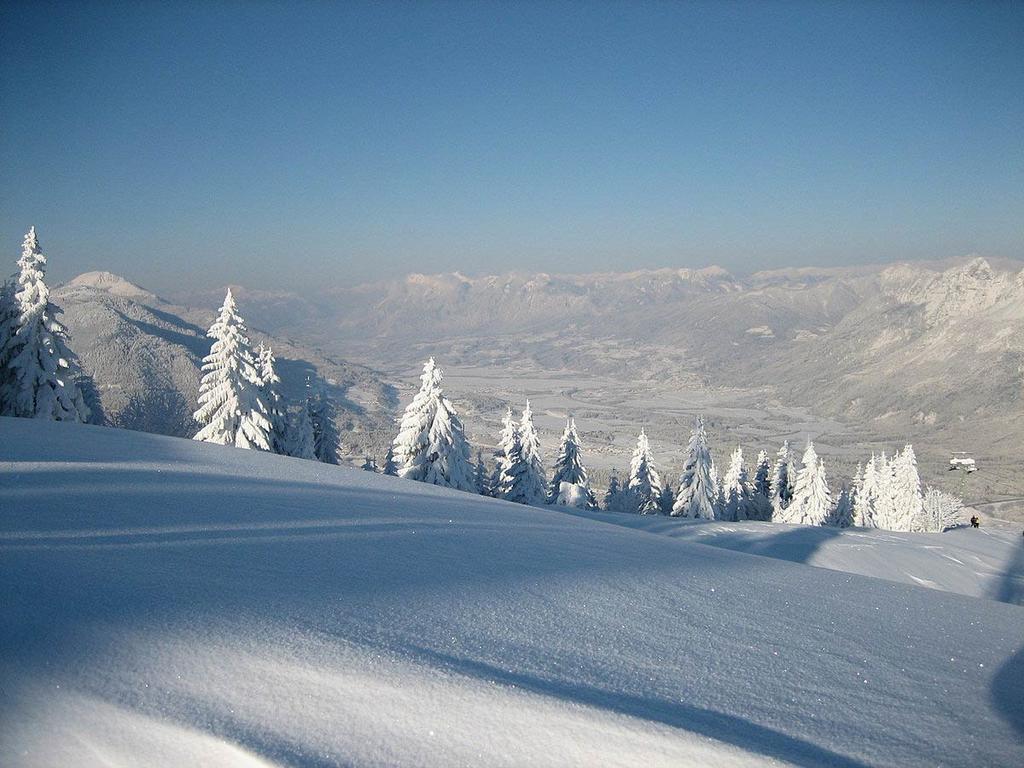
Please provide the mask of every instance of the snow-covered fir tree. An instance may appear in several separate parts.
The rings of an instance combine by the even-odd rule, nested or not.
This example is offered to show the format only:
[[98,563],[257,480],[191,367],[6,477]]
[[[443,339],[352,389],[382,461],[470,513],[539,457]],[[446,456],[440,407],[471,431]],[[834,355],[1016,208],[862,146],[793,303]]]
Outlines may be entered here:
[[962,524],[961,514],[963,506],[961,499],[951,494],[946,493],[934,488],[929,488],[924,495],[923,507],[924,513],[924,531],[940,533]]
[[267,414],[271,427],[269,434],[271,449],[275,454],[290,455],[287,414],[280,390],[281,381],[276,371],[276,360],[271,349],[261,342],[257,347],[255,356],[257,371],[260,378],[260,388],[263,402],[267,410]]
[[638,435],[637,444],[631,461],[629,478],[627,488],[631,496],[630,504],[634,512],[641,514],[656,514],[660,513],[661,482],[660,477],[655,467],[648,439],[643,427]]
[[787,439],[778,451],[772,470],[770,482],[770,499],[773,511],[773,519],[784,520],[783,512],[790,503],[793,495],[796,476],[796,470],[792,451]]
[[758,454],[751,499],[751,504],[748,510],[748,519],[763,521],[771,521],[773,509],[771,502],[771,462],[767,451],[761,450]]
[[929,515],[925,512],[923,496],[914,448],[909,444],[889,458],[884,451],[879,455],[872,454],[861,473],[860,466],[854,480],[852,492],[853,524],[858,526],[873,527],[896,531],[922,531],[930,529]]
[[385,455],[381,470],[382,474],[393,476],[397,476],[398,472],[398,467],[395,458],[393,445],[389,445]]
[[484,461],[482,451],[478,450],[476,464],[474,468],[474,484],[476,492],[481,495],[488,496],[492,495],[491,490],[490,475]]
[[377,473],[378,469],[375,459],[368,455],[365,456],[363,464],[361,465],[361,469],[368,472]]
[[789,523],[821,526],[827,524],[832,510],[832,504],[823,462],[818,458],[812,442],[808,441],[807,447],[804,453],[801,467],[797,474],[793,495],[790,503],[784,511],[784,522]]
[[718,492],[714,469],[702,418],[698,417],[690,436],[684,468],[680,477],[678,489],[672,511],[673,516],[710,520],[714,519]]
[[877,528],[874,512],[874,501],[877,496],[878,486],[875,454],[873,453],[861,472],[859,465],[857,474],[854,479],[853,510],[853,525],[860,527]]
[[431,357],[425,364],[421,378],[421,388],[407,408],[401,420],[399,432],[393,442],[395,457],[401,477],[475,493],[473,469],[462,423],[453,405],[444,395],[441,385],[443,374]]
[[718,519],[722,513],[722,511],[725,501],[724,497],[723,486],[717,466],[713,458],[710,469],[710,474],[714,491],[714,502],[715,518]]
[[826,524],[833,527],[842,528],[850,527],[853,523],[852,493],[846,486],[842,486],[834,504]]
[[921,483],[917,466],[916,455],[912,445],[908,444],[893,459],[893,496],[895,504],[895,522],[898,527],[893,530],[908,531],[924,531],[928,528],[924,513],[924,502]]
[[739,445],[731,456],[730,464],[724,478],[722,487],[723,501],[720,518],[727,521],[740,521],[748,519],[752,506],[752,493],[746,469],[744,466],[742,449]]
[[511,432],[504,441],[502,460],[500,466],[500,471],[495,491],[496,497],[511,502],[525,504],[535,504],[535,495],[529,487],[528,474],[528,463],[523,455],[518,425],[510,418],[505,424],[511,424]]
[[899,530],[898,514],[894,494],[895,487],[894,470],[894,462],[883,451],[877,459],[875,467],[875,490],[873,502],[874,519],[878,528],[886,530]]
[[[569,417],[562,435],[559,451],[554,468],[547,499],[550,504],[558,503],[563,505],[578,506],[588,509],[598,509],[597,501],[590,488],[587,472],[582,462],[580,440],[573,417]],[[563,484],[571,487],[564,489]]]
[[4,369],[0,373],[0,415],[67,421],[88,422],[91,415],[79,385],[81,372],[67,342],[67,333],[57,319],[60,311],[49,299],[49,291],[44,279],[46,262],[33,226],[24,238],[16,288],[12,296],[10,287],[5,290],[3,304],[7,306],[0,314],[0,340],[3,344],[0,354]]
[[609,484],[603,498],[603,508],[607,511],[620,511],[619,507],[620,495],[622,490],[615,470],[612,470],[609,480]]
[[[499,434],[497,446],[493,454],[494,464],[490,483],[491,495],[501,499],[502,475],[508,460],[509,451],[518,439],[518,430],[511,407],[508,407],[502,421],[502,428]],[[519,455],[521,459],[521,449]]]
[[199,397],[199,408],[193,415],[201,427],[195,436],[195,440],[250,449],[271,451],[270,434],[272,426],[264,403],[261,397],[261,380],[251,353],[244,322],[238,313],[232,293],[229,288],[218,316],[206,335],[214,340],[210,352],[203,360]]
[[314,433],[312,419],[310,413],[310,383],[307,377],[306,394],[298,411],[288,420],[287,441],[287,452],[289,456],[310,460],[316,459]]
[[338,455],[340,448],[340,437],[336,424],[336,407],[324,384],[317,378],[311,383],[307,381],[307,386],[311,386],[309,398],[309,409],[314,438],[314,450],[316,459],[324,463],[336,465],[339,463]]
[[544,503],[546,499],[547,483],[546,474],[541,453],[540,442],[533,421],[533,414],[528,398],[519,423],[519,434],[522,459],[526,465],[526,471],[523,480],[523,493],[527,499],[529,504],[540,505]]

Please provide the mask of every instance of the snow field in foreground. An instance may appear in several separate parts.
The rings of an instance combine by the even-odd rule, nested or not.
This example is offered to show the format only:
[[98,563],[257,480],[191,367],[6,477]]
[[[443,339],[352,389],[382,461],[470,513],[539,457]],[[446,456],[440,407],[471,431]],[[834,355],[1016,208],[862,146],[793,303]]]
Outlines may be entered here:
[[0,689],[0,764],[291,765],[747,764],[1016,766],[1024,762],[1024,608],[729,551],[544,509],[531,509],[354,470],[119,430],[0,419]]

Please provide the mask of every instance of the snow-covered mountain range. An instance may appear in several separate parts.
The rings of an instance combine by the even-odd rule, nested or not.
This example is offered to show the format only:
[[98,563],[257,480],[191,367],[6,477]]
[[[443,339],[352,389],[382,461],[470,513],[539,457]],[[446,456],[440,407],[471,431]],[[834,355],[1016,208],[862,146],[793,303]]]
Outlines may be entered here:
[[[601,381],[617,388],[614,410],[624,420],[623,439],[631,442],[637,423],[665,418],[664,430],[651,429],[655,441],[684,436],[696,405],[659,415],[659,404],[678,392],[726,393],[735,415],[724,414],[710,427],[721,443],[751,442],[752,426],[768,406],[782,415],[759,431],[772,439],[817,436],[843,450],[844,477],[872,450],[891,450],[908,441],[917,444],[926,481],[940,479],[949,450],[971,451],[984,469],[966,492],[970,501],[1020,499],[1019,446],[1024,443],[1024,272],[1019,264],[972,257],[951,261],[828,269],[788,269],[736,277],[719,268],[569,275],[412,275],[387,281],[308,294],[237,289],[235,294],[250,325],[268,332],[277,353],[325,368],[355,405],[352,423],[372,430],[360,407],[384,428],[368,445],[384,445],[397,402],[383,380],[414,383],[423,359],[433,354],[449,369],[495,369],[510,385],[481,391],[475,382],[454,390],[467,409],[467,428],[487,448],[507,400],[531,393],[522,376],[535,372],[565,371],[556,388],[562,391],[585,378],[593,384],[593,404],[610,396]],[[120,394],[138,369],[165,383],[191,406],[196,385],[195,362],[207,346],[202,334],[223,294],[222,287],[182,292],[171,304],[116,276],[91,272],[56,292],[87,368],[97,368],[106,406],[121,425],[132,393]],[[826,420],[827,435],[806,425],[787,434],[784,424],[793,408]],[[555,408],[547,428],[541,411],[542,441],[555,441],[562,410]],[[611,446],[606,465],[622,465]],[[579,421],[584,433],[595,425],[585,417]],[[301,369],[285,386],[305,380]]]
[[[276,328],[344,356],[396,373],[409,374],[430,353],[449,366],[498,367],[518,372],[562,370],[620,384],[644,386],[657,382],[671,389],[750,391],[749,403],[756,411],[767,402],[803,409],[850,426],[859,436],[860,454],[910,441],[922,443],[930,465],[940,472],[943,454],[956,449],[976,454],[986,470],[976,478],[978,493],[989,498],[1024,497],[1017,467],[1024,438],[1024,271],[1021,264],[974,257],[945,261],[828,269],[787,269],[736,277],[719,268],[570,275],[412,275],[375,284],[341,288],[314,296],[258,295],[252,299],[273,309],[265,313],[281,322]],[[649,398],[635,408],[635,420],[653,417]]]

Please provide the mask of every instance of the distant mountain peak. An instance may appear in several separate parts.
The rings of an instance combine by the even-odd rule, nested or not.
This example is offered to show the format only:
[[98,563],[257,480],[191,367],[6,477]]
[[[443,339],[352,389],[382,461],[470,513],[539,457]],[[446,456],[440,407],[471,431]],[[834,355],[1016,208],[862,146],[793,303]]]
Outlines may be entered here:
[[924,306],[926,316],[932,325],[969,318],[1002,302],[1020,300],[1020,281],[1015,281],[1012,274],[994,269],[986,258],[973,254],[965,261],[950,267],[941,272],[927,271],[923,274],[911,265],[900,265],[888,268],[883,274],[893,288],[893,294],[899,301]]
[[157,299],[154,294],[118,275],[107,271],[93,271],[78,275],[67,283],[67,287],[86,287],[104,291],[113,295],[127,297]]

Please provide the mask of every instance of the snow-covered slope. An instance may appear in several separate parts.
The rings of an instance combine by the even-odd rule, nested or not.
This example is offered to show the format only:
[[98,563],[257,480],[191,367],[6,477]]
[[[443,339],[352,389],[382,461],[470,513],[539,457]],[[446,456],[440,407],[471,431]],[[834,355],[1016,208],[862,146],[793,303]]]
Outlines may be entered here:
[[574,511],[578,515],[697,543],[840,571],[1010,603],[1024,606],[1024,544],[1019,527],[988,520],[978,531],[966,526],[940,534],[907,533],[857,528],[846,529],[751,522],[710,522],[661,517]]
[[548,510],[527,508],[353,470],[112,429],[0,418],[0,765],[42,765],[738,765],[777,762],[806,766],[1018,766],[1024,761],[1024,608],[724,550]]

